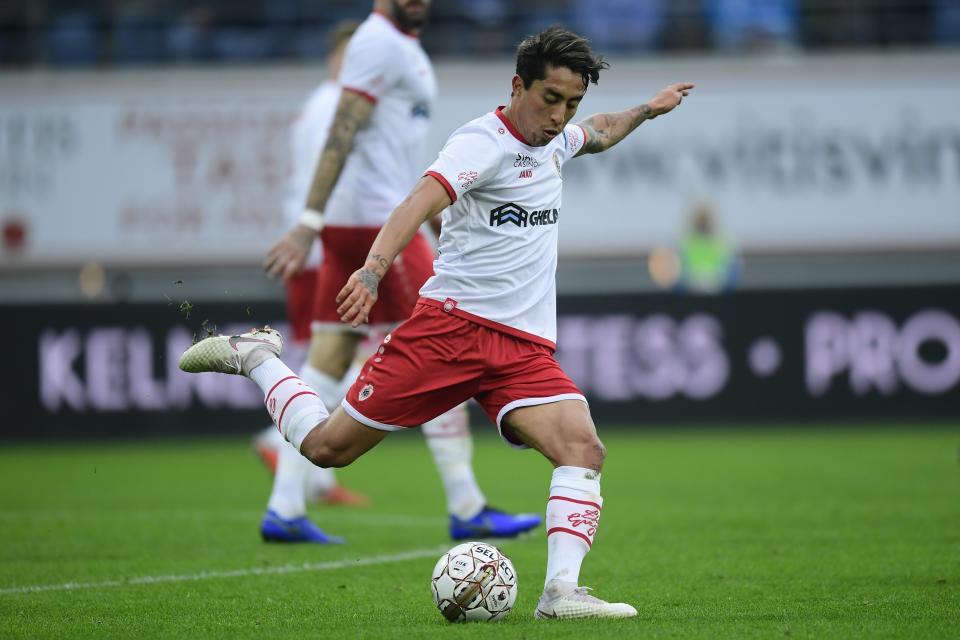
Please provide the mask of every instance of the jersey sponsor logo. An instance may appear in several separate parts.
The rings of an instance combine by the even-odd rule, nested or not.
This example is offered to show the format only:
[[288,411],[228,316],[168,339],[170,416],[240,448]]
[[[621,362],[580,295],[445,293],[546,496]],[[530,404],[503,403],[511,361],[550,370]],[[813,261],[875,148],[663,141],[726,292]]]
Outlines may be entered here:
[[528,155],[517,153],[514,164],[514,167],[531,167],[531,168],[539,166],[539,162],[534,158]]
[[525,169],[520,172],[519,177],[520,178],[532,178],[533,176],[533,171],[530,169]]
[[507,203],[490,210],[490,226],[498,227],[508,223],[512,223],[519,227],[550,225],[558,223],[559,209],[546,209],[529,212],[522,207],[514,203]]

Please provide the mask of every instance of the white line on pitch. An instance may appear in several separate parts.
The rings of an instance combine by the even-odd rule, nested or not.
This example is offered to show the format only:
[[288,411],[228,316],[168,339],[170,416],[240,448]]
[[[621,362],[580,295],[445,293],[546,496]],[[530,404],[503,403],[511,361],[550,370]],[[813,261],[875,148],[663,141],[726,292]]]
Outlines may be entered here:
[[428,557],[437,557],[446,551],[447,546],[407,551],[397,554],[374,556],[318,563],[289,564],[275,567],[256,567],[243,569],[216,571],[203,571],[191,574],[179,574],[152,576],[145,576],[127,579],[118,579],[95,582],[71,582],[59,584],[0,588],[0,595],[105,588],[136,585],[144,585],[254,576],[326,571],[362,566],[368,566],[400,562]]

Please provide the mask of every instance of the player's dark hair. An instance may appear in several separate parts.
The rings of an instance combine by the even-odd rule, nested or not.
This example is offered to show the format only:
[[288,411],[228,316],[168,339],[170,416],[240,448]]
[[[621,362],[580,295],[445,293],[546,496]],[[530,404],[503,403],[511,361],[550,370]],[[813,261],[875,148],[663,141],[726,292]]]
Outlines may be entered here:
[[346,20],[336,24],[327,35],[326,42],[327,53],[332,53],[345,44],[353,35],[359,27],[360,23],[353,20]]
[[548,65],[558,67],[565,67],[582,76],[585,88],[589,83],[597,84],[600,71],[610,66],[600,55],[594,54],[587,39],[559,25],[553,25],[545,30],[525,38],[518,46],[517,55],[516,74],[522,79],[525,88],[529,88],[534,80],[545,79]]

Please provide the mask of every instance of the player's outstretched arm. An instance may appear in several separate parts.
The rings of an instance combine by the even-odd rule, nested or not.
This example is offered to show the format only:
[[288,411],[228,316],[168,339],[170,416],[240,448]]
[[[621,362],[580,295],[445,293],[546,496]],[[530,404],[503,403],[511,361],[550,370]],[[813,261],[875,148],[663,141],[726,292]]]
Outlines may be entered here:
[[683,97],[687,96],[695,85],[691,83],[676,83],[663,88],[648,102],[623,112],[598,114],[591,116],[578,124],[586,131],[586,142],[577,155],[602,152],[612,147],[624,138],[643,122],[669,112],[679,105]]
[[341,94],[335,115],[324,147],[319,157],[305,207],[305,218],[291,229],[270,250],[264,263],[264,269],[270,277],[281,276],[284,281],[302,270],[317,232],[322,226],[321,214],[340,175],[357,133],[370,119],[375,105],[356,92],[344,90]]
[[413,238],[422,224],[451,204],[451,200],[445,188],[434,178],[425,175],[415,186],[407,198],[396,207],[376,237],[364,266],[352,274],[336,299],[341,320],[355,328],[368,321],[369,313],[376,300],[379,283],[395,259]]

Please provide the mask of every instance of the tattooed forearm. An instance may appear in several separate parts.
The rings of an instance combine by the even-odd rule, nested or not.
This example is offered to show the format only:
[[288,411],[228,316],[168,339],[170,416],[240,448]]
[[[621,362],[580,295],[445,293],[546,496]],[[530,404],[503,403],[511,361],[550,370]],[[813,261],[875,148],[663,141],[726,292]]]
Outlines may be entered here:
[[372,114],[373,106],[364,98],[351,92],[344,92],[341,97],[327,140],[319,158],[305,207],[322,212],[339,177],[353,144],[356,134],[366,123]]
[[390,263],[386,258],[379,254],[373,254],[368,256],[368,260],[372,260],[377,262],[385,271],[389,269]]
[[368,268],[364,267],[356,274],[361,284],[368,290],[371,295],[376,296],[379,283],[382,276],[378,274],[374,271]]
[[598,114],[590,117],[580,123],[587,133],[587,140],[580,153],[597,153],[607,150],[619,142],[644,121],[655,117],[649,104],[644,104],[622,112]]

